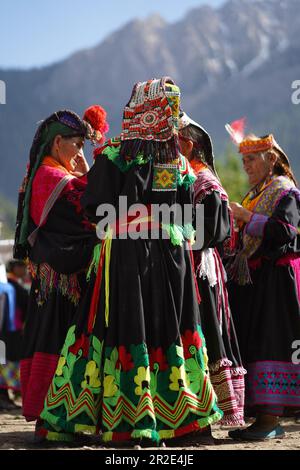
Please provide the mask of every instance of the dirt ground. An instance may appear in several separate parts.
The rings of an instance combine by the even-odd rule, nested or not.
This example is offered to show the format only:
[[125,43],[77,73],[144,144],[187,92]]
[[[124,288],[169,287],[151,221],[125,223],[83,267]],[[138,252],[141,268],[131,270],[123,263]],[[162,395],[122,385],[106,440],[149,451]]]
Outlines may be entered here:
[[[271,440],[268,442],[255,442],[251,443],[245,442],[236,442],[226,436],[229,428],[221,427],[217,425],[213,425],[213,434],[219,444],[215,445],[194,447],[189,447],[190,450],[202,450],[200,449],[210,450],[300,450],[300,424],[296,424],[294,419],[288,418],[282,419],[282,424],[286,432],[285,438]],[[27,423],[17,410],[13,412],[0,414],[0,450],[27,449],[45,449],[49,450],[49,447],[34,445],[32,441],[34,427],[32,423]],[[76,447],[72,446],[72,449],[85,450],[100,450],[104,449],[101,445],[97,438],[91,438],[91,441],[86,443],[80,447]],[[56,446],[52,444],[50,449],[67,449],[59,444]],[[163,448],[154,448],[158,450]]]

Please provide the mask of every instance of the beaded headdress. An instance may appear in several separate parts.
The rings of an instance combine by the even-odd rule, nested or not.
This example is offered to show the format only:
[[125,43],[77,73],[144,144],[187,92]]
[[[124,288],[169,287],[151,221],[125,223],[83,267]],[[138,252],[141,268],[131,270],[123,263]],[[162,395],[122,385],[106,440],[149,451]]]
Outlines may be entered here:
[[272,134],[260,137],[256,137],[255,135],[246,136],[239,144],[239,153],[244,155],[262,152],[274,149],[278,151],[280,155],[282,160],[290,167],[290,163],[288,158],[286,154],[277,142]]
[[120,154],[126,158],[126,155],[130,155],[134,159],[141,151],[145,157],[150,156],[154,161],[163,163],[170,162],[178,158],[179,154],[178,135],[178,127],[180,96],[180,89],[170,77],[164,77],[160,79],[153,79],[146,82],[139,82],[134,86],[130,100],[124,109],[121,138],[121,149]]

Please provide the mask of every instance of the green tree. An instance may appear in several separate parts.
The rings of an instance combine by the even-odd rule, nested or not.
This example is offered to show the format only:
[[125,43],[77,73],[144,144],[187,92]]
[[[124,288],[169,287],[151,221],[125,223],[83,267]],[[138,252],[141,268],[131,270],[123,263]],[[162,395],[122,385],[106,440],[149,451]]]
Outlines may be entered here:
[[242,198],[246,193],[248,189],[247,177],[243,169],[241,158],[237,154],[232,148],[231,146],[228,146],[222,159],[216,162],[216,168],[221,181],[223,186],[227,192],[229,196],[230,201],[241,202]]
[[9,201],[4,197],[0,194],[0,223],[1,227],[0,232],[0,239],[9,239],[14,237],[14,233],[16,216],[16,207]]

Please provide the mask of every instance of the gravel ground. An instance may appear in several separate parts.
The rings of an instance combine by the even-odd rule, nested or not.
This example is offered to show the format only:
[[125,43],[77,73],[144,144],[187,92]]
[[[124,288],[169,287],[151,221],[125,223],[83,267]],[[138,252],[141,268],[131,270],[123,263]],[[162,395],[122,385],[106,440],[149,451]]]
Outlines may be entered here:
[[[286,418],[282,420],[282,424],[286,432],[286,436],[284,438],[252,443],[244,442],[236,442],[226,436],[229,428],[221,427],[217,425],[213,425],[213,434],[216,439],[217,445],[189,447],[190,450],[199,450],[203,449],[208,450],[300,450],[300,424],[296,424],[294,420],[290,418]],[[34,445],[32,441],[34,427],[32,423],[27,423],[20,413],[15,411],[8,414],[4,412],[0,414],[0,450],[27,449],[50,449],[41,445]],[[79,447],[72,446],[72,449],[85,450],[103,450],[98,438],[88,438],[90,441]],[[67,449],[60,444],[51,444],[51,449],[55,450],[62,449]],[[184,449],[187,447],[181,447],[180,449]],[[157,450],[163,448],[154,448]]]

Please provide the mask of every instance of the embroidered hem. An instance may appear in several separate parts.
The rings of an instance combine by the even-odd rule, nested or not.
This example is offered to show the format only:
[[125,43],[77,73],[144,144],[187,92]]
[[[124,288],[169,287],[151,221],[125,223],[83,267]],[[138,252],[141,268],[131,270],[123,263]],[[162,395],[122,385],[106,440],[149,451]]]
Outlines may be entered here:
[[244,376],[246,372],[243,367],[232,367],[232,362],[226,358],[222,358],[222,359],[213,364],[209,368],[211,382],[217,395],[217,404],[224,414],[220,422],[221,425],[235,426],[236,425],[244,425],[244,407],[245,385]]

